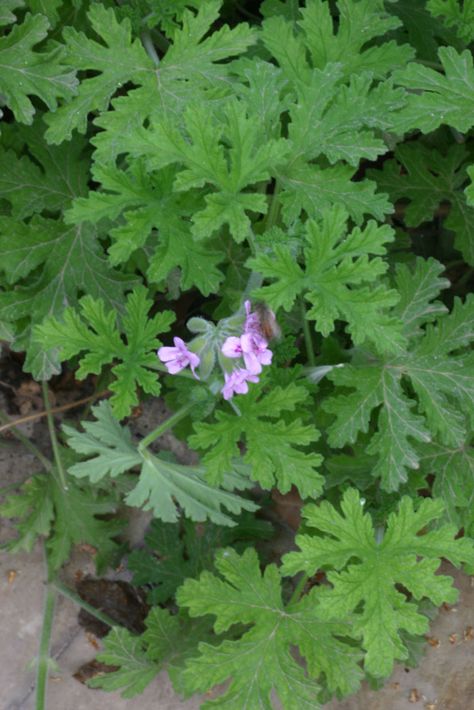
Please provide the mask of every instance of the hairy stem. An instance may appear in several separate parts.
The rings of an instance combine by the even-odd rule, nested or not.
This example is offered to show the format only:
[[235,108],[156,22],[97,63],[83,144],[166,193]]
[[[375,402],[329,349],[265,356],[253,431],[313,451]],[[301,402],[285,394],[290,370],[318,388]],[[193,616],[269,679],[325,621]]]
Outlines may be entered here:
[[265,230],[267,230],[274,226],[277,222],[279,217],[280,205],[279,198],[279,194],[281,187],[280,182],[277,180],[275,183],[275,188],[271,200],[265,224]]
[[161,63],[148,30],[144,30],[140,35],[142,43],[147,53],[157,67]]
[[138,447],[139,452],[141,452],[145,449],[159,437],[164,433],[171,428],[188,415],[193,406],[193,403],[188,403],[163,422],[141,441]]
[[46,710],[46,694],[49,666],[49,654],[56,596],[56,592],[49,582],[49,567],[46,546],[44,546],[45,564],[48,580],[44,605],[42,629],[41,634],[37,666],[36,687],[35,710]]
[[301,596],[307,583],[309,578],[305,572],[301,577],[297,584],[289,601],[288,606],[292,604],[297,602]]
[[315,357],[311,332],[310,328],[309,323],[306,316],[306,308],[303,299],[300,299],[301,316],[306,348],[307,354],[308,362],[311,367],[315,367]]
[[13,422],[9,421],[8,417],[1,412],[0,413],[0,421],[4,422],[4,426],[0,428],[0,432],[9,429],[15,437],[42,463],[46,470],[50,471],[52,468],[52,464],[47,457],[43,455],[43,454],[16,426],[17,422]]
[[247,239],[250,249],[252,256],[256,257],[257,253],[256,245],[252,229],[250,228],[249,227]]
[[48,387],[46,381],[42,382],[43,397],[47,415],[48,427],[56,466],[60,484],[64,491],[68,490],[66,479],[66,476],[61,457],[52,413],[49,398]]
[[454,289],[458,290],[465,286],[468,281],[470,280],[474,273],[474,268],[469,268],[459,279],[455,284]]
[[105,613],[97,609],[84,600],[75,592],[57,579],[53,579],[52,584],[57,591],[75,603],[100,621],[112,627],[115,626],[120,626],[120,624]]

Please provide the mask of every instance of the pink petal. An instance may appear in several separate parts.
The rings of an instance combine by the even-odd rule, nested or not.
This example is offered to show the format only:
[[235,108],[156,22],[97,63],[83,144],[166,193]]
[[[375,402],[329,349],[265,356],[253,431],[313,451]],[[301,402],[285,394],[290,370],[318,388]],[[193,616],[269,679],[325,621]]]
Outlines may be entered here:
[[186,365],[177,360],[172,360],[174,361],[168,362],[166,364],[167,369],[170,374],[176,374],[182,370]]
[[253,375],[256,375],[262,372],[262,367],[256,354],[252,352],[244,352],[243,355],[245,366],[248,372]]
[[258,355],[259,362],[263,365],[270,365],[272,361],[273,352],[271,350],[267,349]]
[[176,359],[180,354],[178,348],[174,347],[164,347],[166,346],[158,348],[160,349],[157,352],[158,357],[162,362],[166,362],[170,360]]

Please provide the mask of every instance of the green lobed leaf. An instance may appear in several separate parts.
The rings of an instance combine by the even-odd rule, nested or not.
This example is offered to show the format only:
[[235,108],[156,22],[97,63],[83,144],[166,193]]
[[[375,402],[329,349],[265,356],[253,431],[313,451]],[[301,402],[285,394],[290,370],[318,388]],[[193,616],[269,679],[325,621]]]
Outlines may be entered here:
[[139,39],[132,39],[130,22],[126,19],[119,24],[112,8],[107,8],[99,3],[92,3],[88,15],[92,29],[104,43],[100,43],[87,37],[83,32],[79,32],[73,27],[67,27],[63,29],[65,60],[79,71],[94,71],[96,75],[82,80],[77,91],[77,96],[46,117],[48,128],[45,135],[48,142],[57,144],[71,138],[73,130],[86,133],[88,112],[106,109],[111,97],[120,86],[133,79],[135,84],[142,84],[152,79],[154,64],[145,51]]
[[435,442],[420,448],[420,465],[422,472],[426,475],[434,475],[433,494],[444,501],[446,512],[446,518],[459,528],[464,528],[465,534],[472,536],[474,528],[474,521],[472,512],[474,497],[474,452],[471,446],[464,444],[458,448]]
[[[319,614],[318,591],[314,589],[303,599],[285,606],[282,600],[280,573],[275,565],[270,565],[261,573],[256,550],[249,549],[240,556],[230,548],[217,553],[215,565],[220,576],[205,572],[196,580],[187,580],[178,592],[177,599],[179,604],[188,608],[192,617],[210,614],[216,617],[213,630],[220,635],[233,625],[242,623],[251,626],[238,640],[228,640],[215,647],[202,643],[199,647],[200,655],[188,662],[185,673],[188,690],[203,692],[230,678],[230,683],[217,699],[203,707],[217,706],[228,708],[247,707],[268,709],[277,706],[269,699],[272,689],[287,710],[302,708],[318,708],[318,678],[323,675],[329,690],[347,694],[357,689],[362,675],[358,666],[359,650],[338,638],[350,635],[349,624],[333,625]],[[293,657],[290,650],[295,645],[307,663],[307,675]]]
[[[104,642],[104,650],[99,653],[97,658],[100,662],[117,667],[113,672],[108,672],[92,678],[87,683],[89,687],[102,689],[110,692],[120,690],[123,699],[130,699],[142,693],[160,671],[160,664],[149,659],[144,647],[142,636],[136,636],[126,629],[119,627],[114,627],[107,636]],[[168,614],[163,609],[163,614]],[[171,627],[174,632],[172,623]]]
[[212,643],[209,620],[199,621],[190,620],[183,612],[174,616],[167,610],[157,607],[153,607],[145,620],[146,631],[139,636],[135,636],[125,629],[114,627],[104,641],[104,649],[98,656],[98,660],[115,667],[106,673],[95,677],[88,681],[89,687],[100,688],[108,692],[120,690],[123,698],[128,699],[140,694],[163,668],[167,670],[176,692],[182,694],[184,690],[182,677],[185,662],[196,653],[198,641],[208,637]]
[[242,550],[254,543],[256,539],[266,539],[272,536],[272,526],[264,520],[260,520],[250,513],[243,512],[239,517],[234,527],[220,527],[209,523],[197,526],[184,519],[181,524],[171,524],[153,520],[145,538],[146,548],[135,550],[128,556],[128,567],[133,573],[133,583],[138,586],[153,585],[148,594],[148,601],[153,604],[164,603],[173,598],[177,589],[187,578],[196,577],[205,569],[212,569],[215,551],[219,548],[231,545],[237,549]]
[[17,19],[13,11],[24,6],[24,0],[3,0],[2,5],[0,8],[0,26],[2,26],[14,23]]
[[[344,492],[340,514],[328,501],[318,505],[310,504],[304,510],[306,525],[322,533],[298,535],[296,541],[301,551],[286,554],[283,564],[283,572],[290,575],[303,570],[311,576],[322,567],[326,569],[331,588],[322,588],[320,592],[321,610],[328,619],[343,620],[351,613],[355,631],[361,635],[363,646],[366,651],[365,666],[367,672],[376,677],[387,677],[392,671],[395,660],[407,659],[408,650],[401,636],[402,629],[414,635],[425,633],[428,628],[428,620],[418,609],[418,602],[427,598],[438,606],[443,602],[455,602],[458,592],[452,585],[452,578],[435,573],[444,557],[456,565],[474,561],[474,546],[468,538],[456,539],[457,527],[453,525],[444,525],[420,535],[431,522],[440,518],[443,512],[443,503],[439,500],[424,499],[415,503],[409,497],[403,497],[396,513],[390,514],[383,536],[377,536],[370,516],[364,512],[360,494],[354,488]],[[411,602],[399,588],[399,584],[411,594]]]
[[11,204],[11,214],[19,220],[46,210],[48,213],[60,211],[69,205],[72,199],[86,194],[89,175],[89,168],[86,151],[87,143],[82,137],[78,137],[59,148],[47,145],[44,140],[44,127],[39,121],[30,127],[16,127],[14,133],[15,149],[0,148],[0,196]]
[[60,316],[65,306],[77,304],[79,294],[86,292],[92,297],[102,298],[109,308],[122,308],[124,290],[136,284],[136,279],[109,268],[105,261],[96,229],[86,224],[66,226],[60,217],[54,219],[51,213],[60,213],[75,197],[85,194],[88,177],[88,166],[84,156],[85,141],[80,137],[59,148],[45,145],[42,126],[37,124],[29,128],[15,129],[14,144],[18,152],[28,149],[28,155],[19,155],[11,150],[0,151],[0,197],[10,204],[9,213],[0,216],[0,250],[3,256],[0,266],[8,284],[16,284],[15,288],[4,289],[0,294],[0,319],[13,324],[18,321],[18,336],[13,345],[15,350],[27,350],[26,368],[38,379],[47,379],[60,371],[55,350],[42,348],[31,335],[31,326],[42,321],[45,316]]
[[407,41],[415,49],[417,59],[436,63],[437,57],[438,43],[455,45],[456,41],[453,31],[449,29],[429,12],[426,0],[398,0],[387,7],[387,11],[399,18],[401,22],[400,27],[395,30],[394,35],[397,39]]
[[247,115],[246,105],[230,98],[223,106],[221,120],[216,121],[205,104],[193,104],[185,111],[184,118],[187,136],[183,136],[172,118],[165,115],[147,131],[142,133],[141,140],[130,146],[132,155],[145,155],[148,169],[158,169],[170,164],[179,164],[182,168],[175,178],[174,190],[183,191],[210,185],[216,190],[203,196],[207,207],[193,215],[193,233],[198,240],[210,236],[222,226],[228,223],[231,234],[240,243],[247,235],[251,224],[246,211],[265,213],[267,208],[265,196],[258,192],[242,192],[249,186],[269,179],[277,166],[286,159],[287,149],[285,141],[272,139],[264,142],[253,117]]
[[399,46],[392,40],[388,42],[372,42],[400,25],[400,20],[387,12],[381,0],[344,0],[337,3],[338,9],[337,23],[333,18],[329,4],[323,0],[309,0],[300,11],[302,19],[298,19],[298,24],[303,34],[303,42],[295,37],[292,30],[292,23],[280,16],[266,18],[263,24],[263,40],[265,44],[291,79],[297,82],[304,78],[308,66],[305,54],[305,47],[309,52],[314,68],[322,69],[329,63],[336,62],[341,65],[345,74],[372,71],[379,78],[384,76],[390,71],[407,63],[413,56],[413,49],[408,45]]
[[335,329],[335,320],[344,320],[355,344],[360,344],[368,339],[375,343],[380,350],[398,350],[404,343],[398,324],[387,315],[387,308],[398,301],[397,293],[381,284],[373,285],[388,268],[379,256],[386,253],[385,244],[393,239],[394,235],[389,226],[378,226],[371,220],[363,230],[357,227],[347,234],[347,214],[342,207],[334,207],[323,212],[321,219],[308,221],[305,226],[306,243],[303,251],[304,271],[287,245],[276,246],[272,254],[261,254],[249,260],[249,266],[274,282],[259,289],[256,294],[269,303],[275,310],[282,306],[288,311],[292,308],[297,297],[301,294],[312,305],[307,317],[315,322],[315,328],[326,337]]
[[67,490],[63,489],[57,479],[57,473],[50,471],[46,474],[36,475],[25,483],[18,494],[10,495],[0,507],[1,514],[7,518],[17,518],[16,529],[19,535],[8,543],[7,547],[12,553],[21,550],[30,552],[39,536],[47,537],[48,558],[53,570],[58,570],[69,557],[73,544],[86,543],[97,549],[96,564],[99,572],[116,559],[121,546],[114,539],[122,531],[124,523],[120,519],[107,520],[97,517],[116,512],[116,503],[112,495],[106,494],[83,483],[67,478]]
[[[385,162],[382,171],[370,171],[369,175],[376,180],[380,189],[388,193],[394,202],[401,199],[408,199],[409,203],[404,212],[405,223],[409,227],[416,227],[423,222],[432,220],[442,203],[450,202],[449,214],[444,223],[445,227],[455,232],[455,245],[468,263],[474,264],[474,209],[468,206],[462,189],[466,181],[466,161],[470,160],[469,154],[464,145],[452,145],[446,155],[417,142],[398,146],[395,152],[395,160]],[[399,165],[403,166],[402,172]]]
[[74,451],[93,458],[74,464],[69,470],[70,474],[79,478],[85,477],[95,482],[102,480],[107,476],[115,477],[132,467],[141,465],[141,472],[135,485],[125,498],[127,504],[153,511],[154,516],[171,524],[179,519],[178,504],[189,519],[200,522],[208,519],[217,524],[231,526],[236,524],[235,520],[223,512],[222,507],[235,514],[243,510],[255,511],[258,507],[252,502],[229,491],[236,489],[240,490],[251,487],[248,479],[235,467],[229,466],[222,480],[222,488],[211,487],[205,480],[205,468],[198,466],[186,466],[174,463],[154,455],[146,449],[141,450],[132,445],[129,431],[114,421],[108,402],[103,402],[92,410],[97,421],[84,423],[85,432],[81,433],[69,427],[65,427],[68,443]]
[[[0,63],[2,70],[0,77],[0,92],[19,123],[32,124],[35,108],[30,97],[37,97],[53,112],[57,110],[58,99],[67,99],[74,95],[77,85],[74,70],[68,69],[62,47],[58,45],[50,51],[33,51],[34,47],[42,42],[47,36],[50,24],[47,18],[42,14],[33,15],[27,14],[22,23],[14,25],[9,34],[0,38]],[[11,16],[8,12],[6,18],[8,22]]]
[[411,130],[418,129],[425,133],[435,130],[442,124],[446,124],[462,132],[468,131],[474,123],[473,114],[474,67],[471,52],[467,50],[459,53],[452,47],[440,47],[438,53],[444,72],[440,72],[416,62],[410,63],[405,69],[396,71],[394,75],[395,82],[411,90],[406,109],[397,116],[395,130],[400,134]]
[[119,418],[125,417],[138,402],[137,389],[138,385],[146,392],[155,395],[159,394],[160,388],[156,372],[152,369],[156,362],[156,349],[162,344],[156,335],[168,330],[175,317],[171,311],[158,312],[152,319],[147,316],[152,304],[144,287],[138,287],[128,296],[124,313],[120,322],[126,341],[122,336],[117,323],[119,314],[113,310],[107,311],[104,301],[87,296],[80,300],[80,313],[69,307],[62,312],[62,321],[51,317],[35,329],[36,336],[43,346],[49,348],[58,347],[63,361],[83,353],[77,375],[81,379],[92,373],[99,374],[105,366],[119,359],[120,363],[111,367],[115,378],[109,388],[114,392],[111,401],[114,412]]
[[[96,156],[98,162],[108,163],[120,153],[129,151],[138,142],[145,120],[155,118],[159,121],[165,116],[171,116],[171,123],[180,124],[184,110],[191,103],[195,104],[197,95],[206,102],[229,94],[230,58],[237,56],[257,41],[257,33],[244,22],[231,29],[225,24],[213,32],[209,32],[219,15],[222,0],[206,0],[199,8],[196,14],[187,9],[182,13],[181,26],[174,31],[171,44],[160,61],[159,68],[153,65],[142,49],[137,46],[141,56],[145,56],[147,69],[137,76],[132,58],[130,71],[124,81],[133,80],[134,84],[142,84],[125,95],[115,98],[112,103],[113,109],[104,113],[95,120],[95,124],[105,130],[92,140],[99,150]],[[104,52],[104,61],[110,56],[110,63],[121,62],[122,44],[116,45],[114,40],[110,52]],[[89,78],[83,82],[85,97],[94,87]],[[121,24],[123,33],[127,30],[128,24],[128,19]],[[92,69],[96,69],[97,61],[93,61]]]
[[51,487],[47,474],[34,476],[22,485],[20,493],[9,495],[0,506],[0,514],[8,519],[17,518],[16,530],[19,535],[7,544],[7,548],[11,553],[20,551],[31,552],[38,538],[49,534],[54,517],[54,508],[51,493]]
[[347,211],[355,222],[359,224],[364,220],[365,215],[370,215],[380,221],[384,221],[385,215],[393,211],[387,196],[383,194],[376,194],[376,184],[368,180],[351,181],[356,171],[349,166],[341,164],[323,169],[314,164],[306,164],[302,161],[298,161],[279,175],[284,190],[280,196],[283,217],[287,223],[291,223],[299,217],[303,209],[310,218],[319,217],[322,212],[339,204]]
[[137,249],[146,246],[149,253],[148,274],[151,282],[159,282],[167,278],[174,268],[180,268],[180,281],[183,289],[189,289],[195,284],[204,295],[216,291],[223,275],[216,265],[224,258],[222,252],[196,242],[191,234],[189,218],[196,206],[196,200],[172,192],[172,184],[177,171],[167,168],[150,174],[145,168],[143,161],[135,161],[129,171],[110,166],[95,165],[93,169],[94,179],[102,184],[103,191],[92,191],[87,198],[77,198],[66,215],[66,221],[78,224],[84,220],[95,225],[104,219],[118,221],[118,225],[110,229],[110,235],[114,241],[109,250],[110,262],[115,265],[125,262]]
[[252,479],[259,482],[262,487],[269,489],[275,485],[281,493],[287,493],[295,484],[303,497],[320,495],[323,479],[317,470],[323,458],[315,452],[305,452],[300,449],[319,439],[319,432],[311,424],[304,424],[300,416],[287,421],[285,413],[298,411],[299,415],[306,415],[305,406],[308,394],[303,388],[293,383],[284,387],[275,387],[269,392],[260,396],[260,388],[256,387],[239,401],[241,416],[221,411],[216,412],[214,423],[194,423],[195,434],[188,439],[191,446],[209,451],[202,458],[206,466],[208,479],[212,482],[219,482],[234,458],[240,456],[239,443],[245,442],[244,462],[249,465]]
[[[435,440],[456,448],[468,442],[474,402],[474,372],[472,358],[463,352],[474,336],[474,300],[470,297],[463,303],[456,300],[451,314],[444,314],[444,305],[432,301],[447,282],[437,277],[444,267],[433,260],[419,260],[414,271],[402,265],[397,269],[397,284],[401,293],[401,300],[394,310],[404,324],[406,333],[410,338],[409,345],[403,354],[380,358],[368,352],[358,357],[352,364],[333,369],[327,376],[336,386],[336,393],[324,401],[322,408],[336,417],[327,429],[329,445],[339,448],[356,441],[358,434],[370,432],[371,439],[365,450],[378,458],[372,473],[381,478],[382,486],[387,491],[395,490],[408,479],[408,472],[419,468],[420,462],[418,441],[422,444]],[[439,319],[434,323],[430,323],[437,314]],[[406,388],[406,382],[410,383],[411,391]],[[423,323],[427,330],[419,329]]]
[[442,17],[446,25],[454,28],[459,38],[468,44],[474,40],[474,4],[473,0],[464,0],[462,3],[457,0],[428,0],[427,4],[427,8],[434,17]]

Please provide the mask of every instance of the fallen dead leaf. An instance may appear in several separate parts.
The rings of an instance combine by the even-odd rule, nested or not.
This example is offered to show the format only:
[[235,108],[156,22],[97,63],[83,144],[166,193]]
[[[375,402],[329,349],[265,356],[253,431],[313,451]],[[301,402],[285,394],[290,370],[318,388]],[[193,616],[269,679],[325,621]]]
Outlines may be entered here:
[[418,689],[414,688],[410,690],[410,691],[408,699],[410,703],[415,703],[420,701],[421,699],[421,695]]
[[86,632],[86,636],[88,641],[92,647],[96,650],[100,650],[100,645],[95,636],[95,635],[90,632]]

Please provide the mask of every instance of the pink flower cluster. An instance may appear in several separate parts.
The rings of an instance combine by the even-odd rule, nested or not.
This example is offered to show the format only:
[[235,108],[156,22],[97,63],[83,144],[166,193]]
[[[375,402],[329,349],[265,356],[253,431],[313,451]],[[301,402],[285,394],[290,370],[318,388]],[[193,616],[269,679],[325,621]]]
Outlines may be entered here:
[[[234,394],[246,394],[248,390],[248,382],[257,383],[263,366],[271,364],[273,352],[268,348],[268,341],[263,335],[261,322],[259,313],[251,311],[250,301],[245,301],[245,308],[246,316],[243,328],[243,333],[238,337],[229,335],[222,346],[221,351],[224,356],[231,359],[241,359],[243,366],[238,366],[230,372],[224,372],[225,383],[221,391],[225,400],[230,400]],[[201,360],[199,355],[189,349],[184,341],[178,337],[173,337],[174,347],[163,346],[157,352],[158,357],[165,365],[170,374],[176,374],[185,368],[189,366],[194,376],[199,379],[195,371],[200,364]]]
[[273,352],[268,348],[268,342],[262,334],[259,314],[251,311],[250,301],[245,301],[246,319],[244,325],[244,331],[240,337],[231,336],[226,339],[221,350],[226,357],[233,358],[242,358],[245,366],[236,368],[230,374],[225,372],[225,384],[221,391],[225,400],[230,400],[234,394],[247,394],[249,381],[255,383],[259,381],[258,375],[262,372],[262,366],[271,364]]

